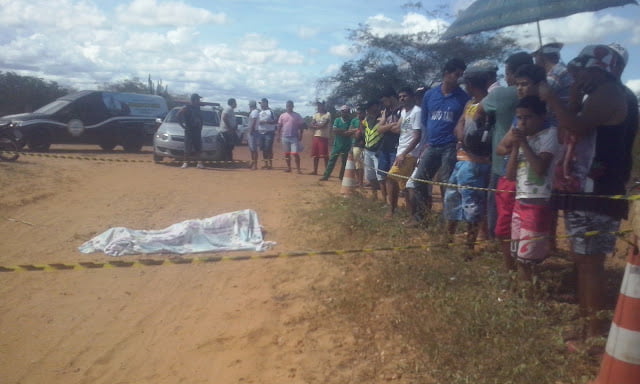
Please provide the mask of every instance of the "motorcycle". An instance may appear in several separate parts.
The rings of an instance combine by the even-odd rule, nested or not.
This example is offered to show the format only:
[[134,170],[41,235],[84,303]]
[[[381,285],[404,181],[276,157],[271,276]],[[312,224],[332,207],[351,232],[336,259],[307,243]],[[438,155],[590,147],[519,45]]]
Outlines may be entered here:
[[10,123],[8,123],[0,126],[0,161],[15,161],[20,157],[19,148],[17,142],[21,137],[21,133],[17,130],[12,127]]

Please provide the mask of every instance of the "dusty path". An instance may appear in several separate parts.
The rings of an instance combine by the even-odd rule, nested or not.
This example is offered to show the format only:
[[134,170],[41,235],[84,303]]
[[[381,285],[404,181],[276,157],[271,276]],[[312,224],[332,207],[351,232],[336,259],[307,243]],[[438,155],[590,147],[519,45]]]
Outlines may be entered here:
[[[372,370],[366,362],[354,363],[357,346],[350,330],[332,322],[320,308],[323,298],[314,293],[341,273],[320,257],[239,261],[210,264],[52,272],[0,273],[0,381],[4,383],[337,383],[362,382],[361,375]],[[140,229],[158,229],[183,220],[206,217],[239,209],[254,208],[268,233],[267,238],[278,243],[275,252],[305,250],[304,239],[312,234],[295,226],[294,216],[328,194],[338,192],[339,182],[319,183],[317,176],[286,174],[282,170],[258,171],[235,169],[182,170],[174,166],[146,163],[119,163],[43,158],[24,156],[15,164],[0,163],[0,234],[0,266],[57,262],[102,261],[113,259],[103,254],[83,255],[76,248],[86,240],[114,225]],[[105,154],[88,149],[73,148],[74,154],[149,160],[150,154],[125,155],[120,152]],[[241,148],[236,158],[247,159],[246,147]],[[51,153],[63,154],[68,147],[61,147]]]

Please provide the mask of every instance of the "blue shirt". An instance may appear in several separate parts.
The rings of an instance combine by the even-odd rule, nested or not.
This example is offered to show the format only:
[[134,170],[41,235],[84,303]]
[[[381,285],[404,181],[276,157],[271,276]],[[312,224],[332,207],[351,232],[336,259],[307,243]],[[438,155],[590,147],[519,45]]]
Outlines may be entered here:
[[460,87],[456,87],[451,94],[445,96],[442,92],[442,84],[426,92],[423,99],[422,108],[422,120],[426,141],[431,146],[441,146],[457,142],[457,139],[454,134],[454,129],[458,121],[464,110],[465,105],[470,98]]

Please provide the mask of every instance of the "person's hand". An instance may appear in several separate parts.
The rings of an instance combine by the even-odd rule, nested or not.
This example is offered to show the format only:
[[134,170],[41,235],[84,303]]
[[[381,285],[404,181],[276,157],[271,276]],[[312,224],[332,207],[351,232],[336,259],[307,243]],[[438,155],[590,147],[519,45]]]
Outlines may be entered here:
[[512,130],[512,135],[514,142],[515,143],[519,144],[525,141],[526,139],[526,137],[524,133],[521,128],[514,127]]
[[378,118],[378,122],[382,123],[386,122],[386,112],[384,109],[381,113],[380,117]]
[[403,154],[399,155],[398,155],[395,160],[393,165],[399,167],[401,167],[403,162],[404,162],[406,156]]

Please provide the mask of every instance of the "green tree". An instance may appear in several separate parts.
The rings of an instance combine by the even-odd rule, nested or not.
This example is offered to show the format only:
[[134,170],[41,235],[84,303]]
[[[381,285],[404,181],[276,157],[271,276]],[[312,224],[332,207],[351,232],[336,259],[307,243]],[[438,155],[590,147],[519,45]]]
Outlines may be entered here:
[[330,90],[327,99],[329,105],[355,104],[379,97],[380,92],[390,87],[396,89],[403,86],[431,86],[441,80],[443,64],[453,57],[463,58],[467,63],[480,59],[489,59],[501,62],[518,47],[512,38],[497,33],[476,35],[444,41],[436,39],[443,30],[429,31],[410,34],[390,34],[379,36],[373,33],[368,25],[362,25],[348,33],[353,45],[353,49],[360,53],[357,59],[344,62],[337,74],[319,80],[318,89]]
[[46,81],[40,78],[29,76],[22,76],[12,72],[0,72],[0,116],[10,114],[29,112],[41,107],[56,99],[69,93],[73,89],[61,87],[58,83],[52,81]]
[[100,88],[105,91],[118,92],[138,93],[142,94],[146,94],[150,93],[148,85],[144,84],[138,77],[134,77],[130,79],[125,79],[119,82],[115,83],[104,83]]
[[148,77],[147,84],[145,84],[137,77],[126,79],[116,83],[104,83],[100,88],[101,90],[115,92],[122,92],[146,94],[153,94],[161,96],[165,99],[170,109],[175,105],[176,95],[171,95],[168,91],[168,86],[163,86],[162,80],[155,82],[152,79],[150,74]]

